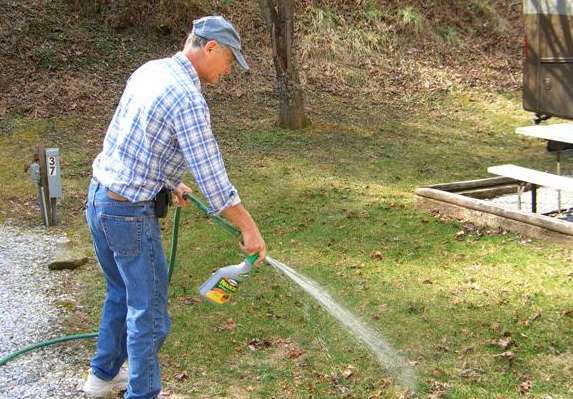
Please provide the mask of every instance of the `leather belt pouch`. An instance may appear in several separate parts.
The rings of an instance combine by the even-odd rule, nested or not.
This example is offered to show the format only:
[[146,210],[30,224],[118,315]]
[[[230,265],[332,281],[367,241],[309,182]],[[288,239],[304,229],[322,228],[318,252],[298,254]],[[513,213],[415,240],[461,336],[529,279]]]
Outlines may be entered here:
[[163,218],[167,215],[171,197],[170,195],[171,191],[163,187],[156,196],[154,202],[155,214],[157,218]]

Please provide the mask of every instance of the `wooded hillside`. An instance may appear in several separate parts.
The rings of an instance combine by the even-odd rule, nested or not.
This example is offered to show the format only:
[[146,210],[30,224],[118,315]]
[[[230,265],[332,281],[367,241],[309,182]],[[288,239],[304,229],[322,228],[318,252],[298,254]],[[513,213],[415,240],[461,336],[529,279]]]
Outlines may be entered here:
[[[262,104],[274,101],[274,76],[267,32],[256,1],[221,0],[212,2],[187,0],[152,1],[102,0],[50,1],[26,0],[0,3],[0,82],[3,94],[0,104],[0,114],[13,113],[40,116],[64,114],[72,112],[109,113],[129,73],[146,60],[172,54],[180,47],[192,20],[207,14],[223,14],[234,22],[242,34],[246,56],[253,67],[251,74],[236,74],[221,87],[208,91],[208,95],[221,102],[218,93],[225,93],[225,101],[237,100]],[[502,90],[519,88],[520,84],[522,34],[521,1],[484,0],[380,1],[369,0],[339,1],[332,0],[314,1],[296,1],[297,45],[303,84],[310,96],[311,109],[314,97],[327,93],[345,98],[366,97],[375,103],[389,103],[399,94],[417,95],[446,91],[462,87],[485,87]]]

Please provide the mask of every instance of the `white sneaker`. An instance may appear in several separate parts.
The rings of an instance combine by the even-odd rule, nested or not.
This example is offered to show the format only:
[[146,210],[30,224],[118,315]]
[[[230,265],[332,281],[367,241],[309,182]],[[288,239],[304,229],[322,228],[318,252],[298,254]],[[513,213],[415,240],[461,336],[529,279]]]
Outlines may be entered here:
[[81,390],[89,396],[87,397],[98,398],[103,398],[111,394],[113,389],[122,390],[127,389],[128,381],[128,370],[122,367],[117,375],[110,381],[105,381],[94,375],[92,371],[90,370],[88,377]]

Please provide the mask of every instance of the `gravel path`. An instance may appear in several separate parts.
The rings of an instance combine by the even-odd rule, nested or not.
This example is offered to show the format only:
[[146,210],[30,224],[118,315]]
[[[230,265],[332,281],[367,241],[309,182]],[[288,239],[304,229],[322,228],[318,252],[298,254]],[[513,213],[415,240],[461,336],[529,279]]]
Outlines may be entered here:
[[[556,190],[544,187],[539,187],[537,191],[537,203],[538,213],[552,212],[558,209],[558,195]],[[517,194],[509,194],[489,200],[492,202],[500,206],[510,209],[517,210],[519,198]],[[562,209],[573,208],[573,193],[562,191],[561,194],[561,205]],[[522,194],[522,210],[529,212],[531,211],[531,192],[528,191]],[[571,220],[564,215],[561,217],[564,219]]]
[[[75,303],[72,290],[67,283],[73,271],[48,271],[47,263],[54,257],[58,236],[48,235],[44,229],[24,230],[12,225],[0,225],[0,357],[32,343],[65,335],[60,320],[66,312],[61,305]],[[82,398],[83,394],[78,390],[87,371],[91,348],[84,340],[76,343],[68,343],[60,344],[26,354],[0,367],[0,399],[9,399]]]

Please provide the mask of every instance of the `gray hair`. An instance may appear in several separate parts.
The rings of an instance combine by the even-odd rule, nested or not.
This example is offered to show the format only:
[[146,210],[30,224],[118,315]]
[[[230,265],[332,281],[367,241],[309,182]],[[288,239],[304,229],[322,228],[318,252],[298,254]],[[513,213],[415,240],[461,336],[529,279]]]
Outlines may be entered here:
[[185,47],[191,46],[193,48],[201,48],[205,46],[209,40],[206,39],[196,35],[195,34],[194,32],[191,32],[188,36],[185,43]]
[[[189,47],[193,48],[203,48],[210,40],[211,39],[206,39],[202,37],[198,36],[192,31],[188,36],[185,43],[185,47],[191,46]],[[224,49],[229,47],[225,45],[224,45],[217,41],[217,44]]]

